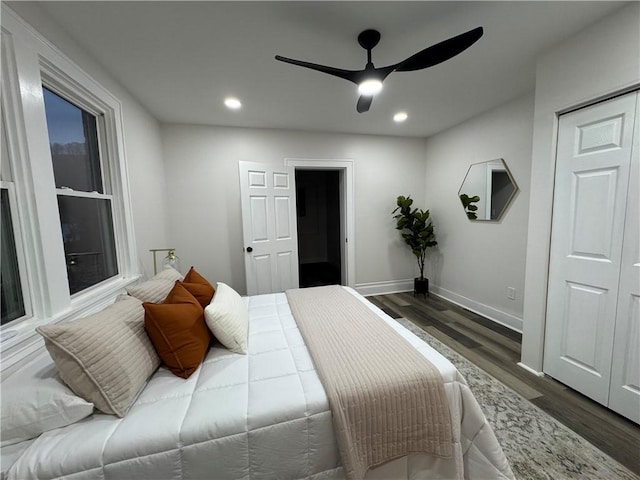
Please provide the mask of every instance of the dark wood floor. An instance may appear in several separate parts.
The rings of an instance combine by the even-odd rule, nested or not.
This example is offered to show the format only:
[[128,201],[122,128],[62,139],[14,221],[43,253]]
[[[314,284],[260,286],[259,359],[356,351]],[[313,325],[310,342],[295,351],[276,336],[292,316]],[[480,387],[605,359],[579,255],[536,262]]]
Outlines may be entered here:
[[433,295],[424,299],[420,296],[413,297],[412,292],[366,297],[394,318],[404,317],[412,321],[427,332],[511,388],[635,473],[640,475],[640,426],[615,413],[549,377],[539,377],[528,372],[517,365],[520,360],[521,334]]

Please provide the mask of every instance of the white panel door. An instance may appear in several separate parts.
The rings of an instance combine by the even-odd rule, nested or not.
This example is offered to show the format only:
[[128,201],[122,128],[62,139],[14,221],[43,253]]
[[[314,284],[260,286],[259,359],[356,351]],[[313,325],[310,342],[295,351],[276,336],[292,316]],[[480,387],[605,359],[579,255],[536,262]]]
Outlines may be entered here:
[[636,99],[634,93],[562,116],[559,122],[549,275],[544,367],[546,373],[606,406],[608,401],[620,272]]
[[611,376],[609,407],[637,423],[640,423],[640,193],[640,95],[637,96],[636,119],[632,152],[622,259],[614,344],[614,353]]
[[299,286],[295,190],[295,177],[293,167],[247,162],[240,162],[239,167],[241,194],[247,294],[252,295],[280,292]]

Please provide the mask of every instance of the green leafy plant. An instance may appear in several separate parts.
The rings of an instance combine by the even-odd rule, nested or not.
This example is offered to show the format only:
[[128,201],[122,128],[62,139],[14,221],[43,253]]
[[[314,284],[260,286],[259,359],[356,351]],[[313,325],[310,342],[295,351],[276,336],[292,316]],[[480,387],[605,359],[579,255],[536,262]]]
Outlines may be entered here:
[[427,249],[438,244],[435,238],[434,228],[430,218],[430,212],[416,208],[412,209],[413,200],[410,196],[397,196],[397,206],[392,213],[399,212],[392,217],[396,220],[396,229],[400,231],[405,242],[411,249],[413,254],[416,256],[420,272],[420,279],[424,280],[424,269]]
[[480,197],[476,195],[477,196],[470,197],[466,194],[461,194],[460,199],[462,203],[468,218],[471,219],[477,219],[477,214],[475,213],[478,209],[477,205],[473,205],[479,201],[480,201]]

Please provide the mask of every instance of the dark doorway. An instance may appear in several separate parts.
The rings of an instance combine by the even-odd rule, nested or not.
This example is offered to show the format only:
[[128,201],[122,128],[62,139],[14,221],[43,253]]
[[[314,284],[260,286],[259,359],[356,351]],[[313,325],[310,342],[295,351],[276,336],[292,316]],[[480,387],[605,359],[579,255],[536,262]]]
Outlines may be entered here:
[[296,170],[296,190],[299,272],[299,287],[306,287],[337,284],[341,283],[342,274],[341,270],[340,227],[341,223],[340,188],[340,172],[336,170]]

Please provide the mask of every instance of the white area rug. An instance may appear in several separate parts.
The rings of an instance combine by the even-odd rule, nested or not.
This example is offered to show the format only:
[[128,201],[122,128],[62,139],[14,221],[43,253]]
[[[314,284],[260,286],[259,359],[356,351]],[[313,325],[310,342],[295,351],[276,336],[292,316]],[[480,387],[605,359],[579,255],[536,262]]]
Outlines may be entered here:
[[640,478],[625,467],[605,454],[590,443],[518,394],[445,345],[405,318],[400,318],[396,320],[436,349],[456,366],[466,380],[481,406],[488,421],[492,426],[517,478],[529,480],[558,480],[569,479],[636,480]]

